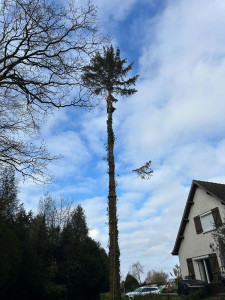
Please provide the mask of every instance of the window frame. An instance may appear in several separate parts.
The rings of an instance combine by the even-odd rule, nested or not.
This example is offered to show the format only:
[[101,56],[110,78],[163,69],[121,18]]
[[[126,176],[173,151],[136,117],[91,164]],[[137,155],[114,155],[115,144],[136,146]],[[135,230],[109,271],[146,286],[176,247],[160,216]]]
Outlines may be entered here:
[[211,282],[210,279],[209,271],[205,260],[208,259],[209,259],[209,255],[206,255],[198,257],[191,259],[193,260],[193,264],[195,275],[197,280],[203,280],[201,274],[199,262],[201,261],[203,264],[206,277],[207,283],[210,283]]
[[[210,232],[216,229],[216,226],[214,218],[212,212],[212,210],[208,211],[204,213],[199,215],[202,228],[202,232],[203,234],[206,233]],[[209,229],[205,230],[204,227],[204,222],[201,220],[205,217],[209,215],[211,215],[211,217],[213,222],[214,223],[209,225],[213,226]]]
[[[218,227],[222,225],[223,225],[222,219],[221,218],[220,211],[218,207],[215,207],[209,211],[202,213],[201,214],[194,217],[193,217],[195,228],[197,234],[206,233],[214,230]],[[214,227],[209,230],[203,230],[202,221],[202,217],[209,214],[211,214],[213,219]]]

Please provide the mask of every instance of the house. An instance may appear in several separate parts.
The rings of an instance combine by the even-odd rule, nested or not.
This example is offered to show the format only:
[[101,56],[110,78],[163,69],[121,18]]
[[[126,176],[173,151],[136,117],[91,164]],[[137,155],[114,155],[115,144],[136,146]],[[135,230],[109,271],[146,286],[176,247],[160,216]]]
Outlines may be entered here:
[[225,184],[193,180],[187,200],[181,222],[173,250],[171,255],[178,255],[183,279],[184,277],[192,275],[193,278],[209,282],[217,282],[220,272],[220,268],[223,264],[221,255],[216,249],[216,244],[212,234],[215,230],[215,226],[220,226],[224,220],[225,214]]

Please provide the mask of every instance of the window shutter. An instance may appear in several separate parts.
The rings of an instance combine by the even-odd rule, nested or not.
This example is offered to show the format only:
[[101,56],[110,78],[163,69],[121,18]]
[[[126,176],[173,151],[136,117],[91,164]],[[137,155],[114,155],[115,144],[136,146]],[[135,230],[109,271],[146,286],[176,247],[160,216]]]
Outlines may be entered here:
[[211,210],[213,217],[216,227],[221,226],[222,224],[222,222],[220,214],[218,207],[215,208]]
[[195,275],[193,263],[192,258],[188,258],[187,261],[187,263],[189,275],[190,276],[194,279],[195,279]]
[[200,216],[196,216],[195,218],[194,216],[194,220],[196,231],[196,233],[199,234],[203,232],[202,226],[200,218]]
[[213,278],[212,282],[217,282],[218,280],[219,273],[220,273],[218,261],[216,253],[211,253],[213,254],[209,254],[209,260],[212,272]]

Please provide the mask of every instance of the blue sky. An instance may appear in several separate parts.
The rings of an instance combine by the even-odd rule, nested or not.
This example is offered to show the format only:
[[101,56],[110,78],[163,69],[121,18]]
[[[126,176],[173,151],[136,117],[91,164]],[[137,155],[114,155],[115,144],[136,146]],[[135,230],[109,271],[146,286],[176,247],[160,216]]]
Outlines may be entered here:
[[[207,1],[203,0],[122,0],[94,0],[97,6],[103,32],[114,35],[113,44],[120,47],[122,57],[127,57],[129,62],[134,61],[133,74],[138,73],[139,77],[137,85],[138,92],[130,98],[119,101],[116,105],[117,109],[114,114],[114,130],[117,138],[115,148],[118,195],[119,234],[121,253],[121,276],[125,277],[131,265],[138,261],[144,266],[143,280],[150,269],[171,271],[178,259],[171,254],[187,197],[193,179],[225,183],[225,128],[224,123],[225,101],[225,2],[220,0]],[[59,111],[49,117],[42,130],[42,134],[52,154],[62,154],[64,158],[48,167],[55,177],[53,184],[46,186],[35,186],[31,181],[21,185],[20,197],[28,209],[36,210],[40,198],[48,190],[54,195],[68,197],[84,207],[86,214],[91,236],[100,242],[107,249],[108,236],[107,219],[107,164],[103,159],[106,155],[105,147],[106,139],[106,116],[105,98],[101,106],[89,112],[76,109],[67,109]],[[155,175],[149,180],[141,180],[131,171],[151,159]]]

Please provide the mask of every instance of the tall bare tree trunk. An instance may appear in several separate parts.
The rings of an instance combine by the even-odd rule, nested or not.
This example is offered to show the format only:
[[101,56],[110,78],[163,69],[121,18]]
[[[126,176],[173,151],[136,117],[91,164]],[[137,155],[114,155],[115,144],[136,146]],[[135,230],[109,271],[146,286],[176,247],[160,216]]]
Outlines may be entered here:
[[120,285],[120,253],[118,241],[118,230],[117,207],[116,185],[115,178],[115,172],[114,149],[114,142],[115,138],[112,126],[112,116],[113,110],[111,96],[109,93],[108,100],[108,105],[107,112],[108,110],[107,131],[108,137],[107,154],[108,154],[107,158],[109,169],[108,168],[109,178],[109,186],[108,203],[109,225],[109,249],[110,271],[110,300],[121,300]]
[[93,57],[88,65],[83,68],[83,74],[82,78],[86,87],[90,90],[91,94],[97,95],[97,96],[105,94],[107,91],[108,97],[108,105],[107,110],[108,114],[107,125],[108,142],[107,149],[107,154],[109,181],[108,207],[109,225],[109,244],[110,288],[110,300],[121,300],[120,285],[120,254],[118,240],[118,229],[117,206],[115,175],[114,146],[114,139],[115,141],[112,125],[112,116],[114,109],[111,104],[118,101],[115,96],[119,95],[126,96],[130,96],[137,92],[136,88],[130,88],[135,85],[138,75],[132,77],[127,79],[128,72],[132,69],[133,63],[129,64],[128,66],[124,66],[128,60],[120,58],[120,51],[118,47],[115,53],[112,45],[109,47],[103,48],[103,52],[101,55],[98,51]]

